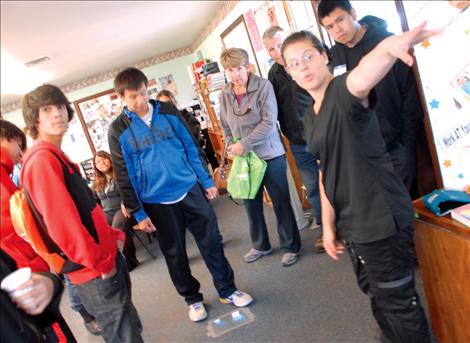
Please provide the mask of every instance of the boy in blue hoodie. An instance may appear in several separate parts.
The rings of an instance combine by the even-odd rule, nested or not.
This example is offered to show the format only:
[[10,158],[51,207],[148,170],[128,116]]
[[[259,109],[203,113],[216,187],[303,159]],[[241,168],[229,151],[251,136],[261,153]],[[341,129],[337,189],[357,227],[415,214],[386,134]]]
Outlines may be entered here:
[[185,234],[186,226],[193,235],[203,258],[213,278],[215,287],[222,303],[231,303],[238,307],[248,306],[254,299],[248,294],[240,291],[235,287],[233,271],[224,253],[215,213],[209,201],[218,195],[217,190],[201,159],[197,145],[177,109],[171,104],[158,101],[149,100],[147,89],[148,80],[142,71],[135,68],[127,68],[116,76],[114,82],[115,88],[126,106],[118,118],[112,123],[108,133],[109,145],[114,169],[124,205],[137,221],[140,229],[146,232],[156,231],[160,248],[165,258],[172,281],[179,294],[184,297],[189,307],[189,318],[193,321],[201,321],[207,317],[199,282],[192,276],[186,251]]

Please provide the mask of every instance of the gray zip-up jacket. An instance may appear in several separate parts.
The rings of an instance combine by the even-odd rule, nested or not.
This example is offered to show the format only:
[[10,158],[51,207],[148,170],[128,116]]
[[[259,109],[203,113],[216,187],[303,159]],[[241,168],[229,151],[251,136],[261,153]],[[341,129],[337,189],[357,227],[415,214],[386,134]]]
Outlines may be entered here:
[[241,104],[239,106],[231,83],[225,86],[220,95],[220,120],[223,131],[224,139],[225,143],[231,142],[233,138],[240,138],[240,142],[243,146],[246,153],[253,151],[262,159],[269,160],[284,155],[285,151],[277,126],[277,117],[278,115],[277,104],[272,84],[267,80],[250,73],[247,88],[247,95],[243,97]]

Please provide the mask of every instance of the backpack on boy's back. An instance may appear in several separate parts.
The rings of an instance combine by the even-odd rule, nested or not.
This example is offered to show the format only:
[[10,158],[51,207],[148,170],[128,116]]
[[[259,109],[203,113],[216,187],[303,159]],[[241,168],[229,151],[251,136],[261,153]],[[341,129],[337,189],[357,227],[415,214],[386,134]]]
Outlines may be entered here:
[[[10,199],[10,210],[12,223],[17,234],[28,242],[36,252],[40,256],[44,259],[55,272],[62,274],[71,272],[83,268],[83,266],[75,263],[69,259],[50,237],[48,233],[47,228],[40,213],[38,212],[33,203],[27,189],[23,186],[12,195]],[[64,177],[68,190],[69,188],[67,183],[69,172],[66,171],[72,167],[73,172],[79,173],[76,169],[69,165],[65,165],[63,160],[53,152],[61,164],[64,172]],[[92,235],[97,242],[96,232]]]

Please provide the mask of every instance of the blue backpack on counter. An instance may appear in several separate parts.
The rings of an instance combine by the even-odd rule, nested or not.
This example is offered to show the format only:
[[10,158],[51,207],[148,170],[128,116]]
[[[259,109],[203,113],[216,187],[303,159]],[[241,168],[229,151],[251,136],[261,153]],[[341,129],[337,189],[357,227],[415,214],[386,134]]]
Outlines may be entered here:
[[470,195],[465,193],[464,191],[448,190],[435,190],[428,194],[423,197],[423,201],[425,205],[430,211],[439,216],[443,216],[449,213],[453,209],[466,204],[470,202]]

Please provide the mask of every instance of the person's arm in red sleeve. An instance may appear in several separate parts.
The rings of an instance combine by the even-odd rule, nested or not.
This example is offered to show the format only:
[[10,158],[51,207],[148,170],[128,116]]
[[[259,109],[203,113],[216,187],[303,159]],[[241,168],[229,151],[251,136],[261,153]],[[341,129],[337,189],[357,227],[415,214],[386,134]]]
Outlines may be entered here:
[[52,153],[45,150],[36,152],[29,162],[25,163],[24,170],[23,184],[29,192],[31,198],[36,208],[42,216],[50,237],[63,252],[69,258],[74,262],[95,270],[102,274],[106,274],[114,270],[115,262],[113,256],[108,252],[104,251],[94,240],[82,223],[77,209],[66,187],[61,163]]
[[18,189],[10,178],[6,170],[2,167],[0,171],[1,188],[0,193],[1,197],[0,220],[0,247],[15,260],[18,268],[25,267],[30,267],[35,272],[46,272],[50,270],[47,262],[42,259],[25,240],[18,235],[15,230],[11,219],[10,206],[10,199],[13,193]]

